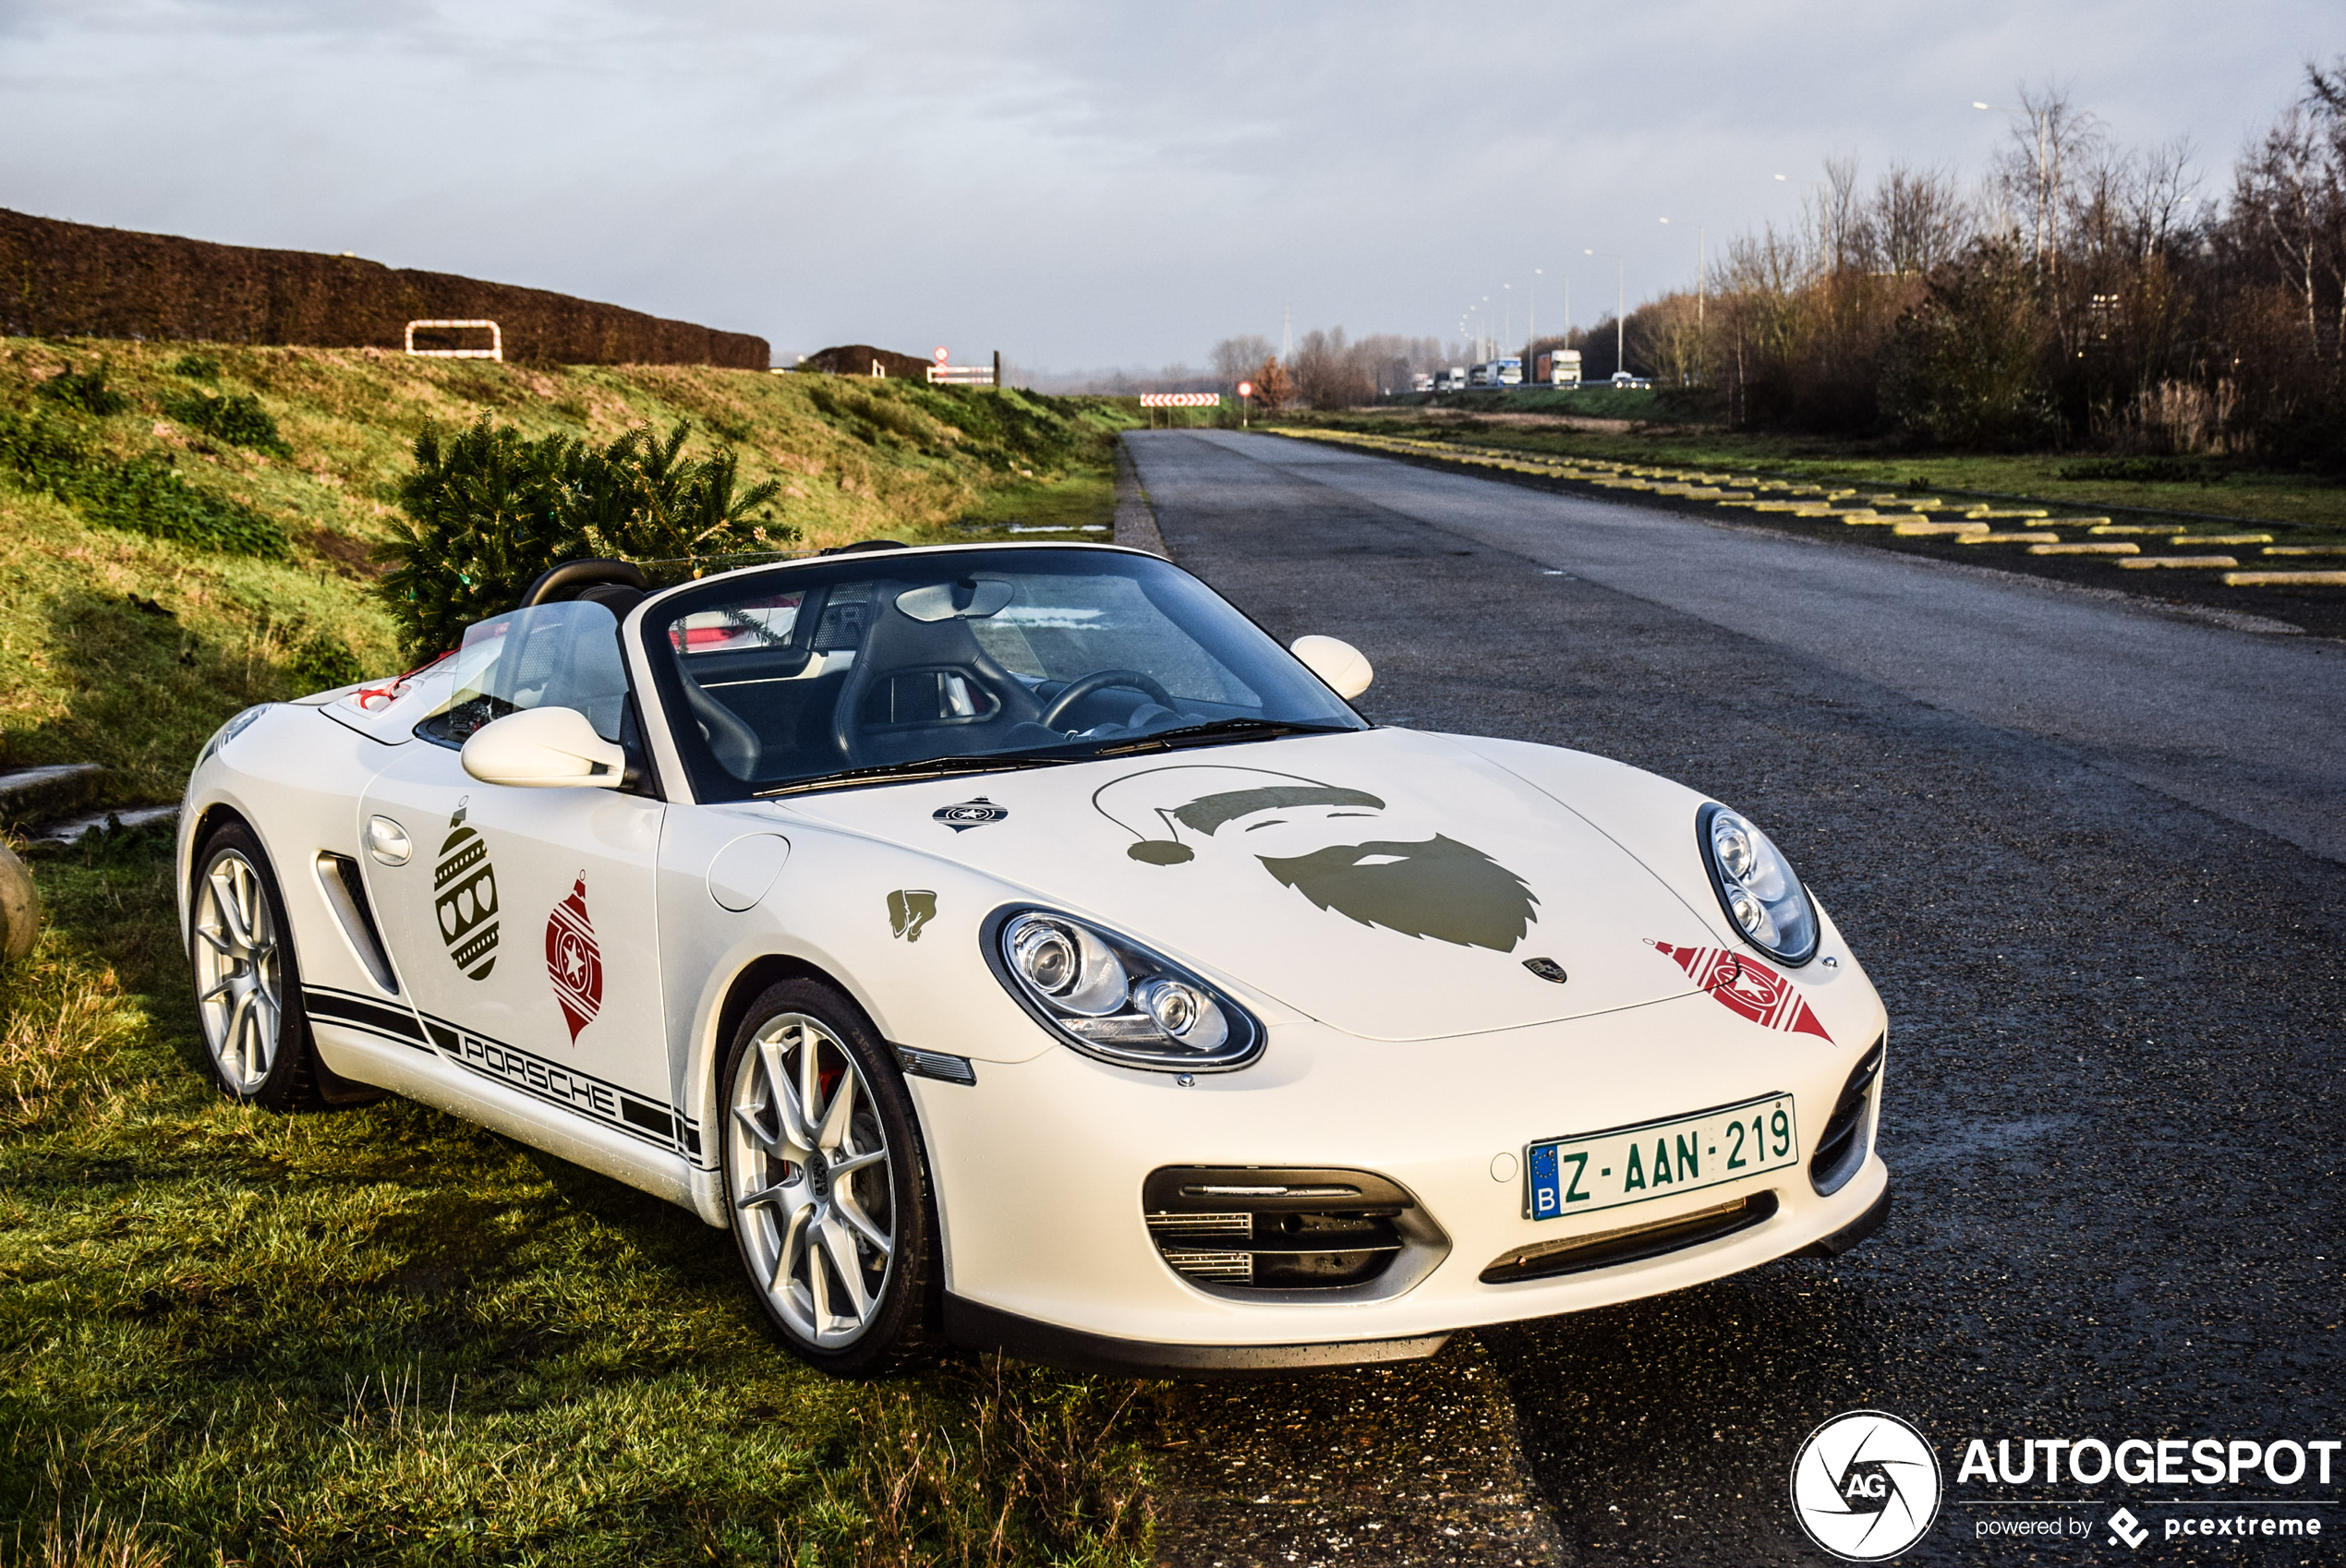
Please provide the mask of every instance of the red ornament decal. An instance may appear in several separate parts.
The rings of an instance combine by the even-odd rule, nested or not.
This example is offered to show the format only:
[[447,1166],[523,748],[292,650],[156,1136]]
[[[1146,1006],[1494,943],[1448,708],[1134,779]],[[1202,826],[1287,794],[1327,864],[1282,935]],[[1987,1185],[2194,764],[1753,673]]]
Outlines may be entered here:
[[574,1043],[582,1030],[598,1015],[602,996],[603,978],[599,948],[589,919],[582,873],[569,897],[553,908],[546,927],[546,954],[549,977]]
[[1760,960],[1715,947],[1683,947],[1649,940],[1649,945],[1672,959],[1716,1000],[1741,1016],[1773,1031],[1814,1034],[1831,1043],[1832,1038],[1790,980]]

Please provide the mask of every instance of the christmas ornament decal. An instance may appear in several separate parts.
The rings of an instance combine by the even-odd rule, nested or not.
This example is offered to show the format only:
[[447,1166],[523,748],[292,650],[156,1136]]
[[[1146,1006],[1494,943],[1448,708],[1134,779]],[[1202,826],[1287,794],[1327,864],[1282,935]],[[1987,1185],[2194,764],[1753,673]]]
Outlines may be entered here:
[[1832,1038],[1791,981],[1758,959],[1713,947],[1684,947],[1650,940],[1647,944],[1675,962],[1723,1006],[1746,1019],[1775,1031],[1813,1034],[1832,1043]]
[[554,906],[546,927],[546,959],[549,977],[574,1043],[584,1028],[595,1019],[602,998],[603,976],[599,949],[588,915],[583,873],[567,899]]
[[498,901],[495,874],[484,838],[465,824],[469,801],[459,802],[434,870],[435,911],[438,926],[453,963],[472,980],[482,981],[492,971],[499,937]]

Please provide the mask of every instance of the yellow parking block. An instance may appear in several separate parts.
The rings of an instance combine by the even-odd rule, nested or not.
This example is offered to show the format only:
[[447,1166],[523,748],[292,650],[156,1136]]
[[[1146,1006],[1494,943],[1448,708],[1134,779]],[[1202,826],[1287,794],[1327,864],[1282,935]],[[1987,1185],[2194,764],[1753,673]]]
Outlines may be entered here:
[[1959,522],[1901,521],[1893,523],[1893,533],[1899,537],[1933,537],[1983,535],[1990,532],[1989,525],[1984,522],[1968,521]]
[[2223,580],[2226,585],[2239,586],[2247,585],[2346,585],[2346,570],[2329,571],[2245,571],[2227,572]]
[[[1997,519],[2043,519],[2050,516],[2047,509],[2024,509],[2016,510],[2003,509],[1974,508],[1968,514],[1976,518]],[[2108,522],[2104,519],[2062,519],[2071,525]]]
[[2036,544],[2029,547],[2029,554],[2036,555],[2134,555],[2139,553],[2139,546],[2130,541],[2102,541],[2048,544]]
[[2273,546],[2265,549],[2259,553],[2268,557],[2301,557],[2346,555],[2346,546],[2283,547]]
[[2058,544],[2062,538],[2057,532],[2042,531],[1991,532],[1984,531],[1959,536],[1958,542],[1968,545],[1999,543]]
[[2196,546],[2223,545],[2271,544],[2273,536],[2268,533],[2237,533],[2210,535],[2174,535],[2170,537],[2170,544]]
[[2120,560],[2116,564],[2126,569],[2179,568],[2226,569],[2236,568],[2239,563],[2233,557],[2221,555],[2203,556],[2168,556],[2164,557],[2140,556]]
[[2172,534],[2172,527],[2133,525],[2117,525],[2105,523],[2088,528],[2088,532],[2095,537],[2112,536],[2146,536]]

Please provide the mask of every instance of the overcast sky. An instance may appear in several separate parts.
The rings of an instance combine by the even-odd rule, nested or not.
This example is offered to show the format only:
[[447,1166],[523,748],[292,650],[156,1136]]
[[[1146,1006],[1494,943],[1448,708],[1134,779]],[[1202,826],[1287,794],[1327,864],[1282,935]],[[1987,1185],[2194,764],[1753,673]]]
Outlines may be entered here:
[[2192,137],[2213,193],[2243,142],[2301,90],[2305,61],[2346,54],[2346,7],[2337,0],[1884,0],[1838,5],[1688,0],[1597,5],[1316,3],[736,4],[352,0],[0,0],[0,207],[240,244],[329,251],[560,290],[768,337],[780,356],[851,340],[977,360],[995,348],[1034,368],[1201,363],[1219,336],[1323,326],[1454,336],[1463,310],[1536,297],[1542,329],[1561,325],[1566,274],[1578,322],[1610,311],[1619,252],[1631,300],[1693,280],[1697,240],[1790,218],[1825,156],[1852,153],[1871,172],[1896,159],[1977,174],[2007,128],[1972,101],[2013,102],[2020,85],[2057,79],[2125,141]]

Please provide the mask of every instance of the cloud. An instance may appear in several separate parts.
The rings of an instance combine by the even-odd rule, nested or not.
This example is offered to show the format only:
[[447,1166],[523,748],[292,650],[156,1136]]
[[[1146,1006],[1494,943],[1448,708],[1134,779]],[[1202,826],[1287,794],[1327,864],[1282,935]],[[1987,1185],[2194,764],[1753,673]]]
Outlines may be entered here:
[[853,340],[1006,353],[1026,365],[1200,361],[1216,336],[1277,330],[1283,305],[1305,325],[1448,333],[1464,307],[1527,296],[1537,266],[1542,322],[1559,319],[1568,273],[1578,320],[1610,308],[1612,269],[1582,252],[1625,253],[1631,296],[1691,281],[1697,223],[1711,239],[1796,212],[1801,178],[1833,152],[1981,170],[2005,127],[1971,100],[2010,100],[2019,80],[2061,78],[2126,141],[2190,134],[2217,165],[2295,90],[2303,61],[2336,52],[2328,3],[1990,5],[1669,3],[1620,8],[1515,3],[1469,8],[1304,0],[1284,6],[909,5],[428,4],[428,0],[23,0],[0,11],[0,132],[14,154],[0,172],[0,205],[129,227],[324,250],[548,286],[766,335],[783,350]]

